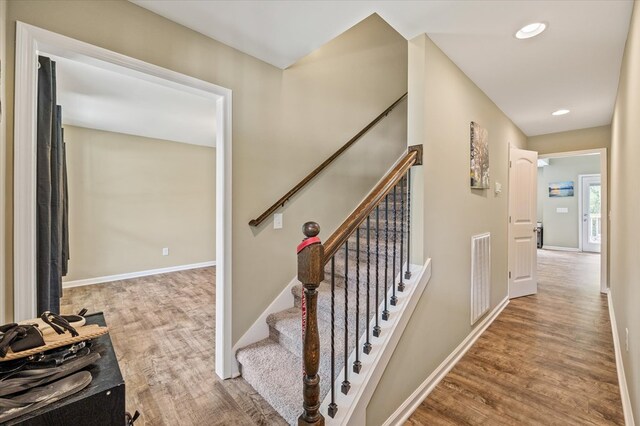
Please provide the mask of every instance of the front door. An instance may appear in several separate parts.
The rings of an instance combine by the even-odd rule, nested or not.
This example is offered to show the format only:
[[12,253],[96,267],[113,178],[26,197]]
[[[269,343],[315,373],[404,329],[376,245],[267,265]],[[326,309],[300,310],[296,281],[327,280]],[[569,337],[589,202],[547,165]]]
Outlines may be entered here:
[[581,196],[582,200],[581,213],[582,214],[581,221],[582,250],[588,252],[600,252],[601,248],[601,179],[599,175],[596,176],[581,176]]
[[509,297],[514,298],[537,293],[537,157],[537,152],[511,148],[509,166],[509,256],[508,262],[509,268]]

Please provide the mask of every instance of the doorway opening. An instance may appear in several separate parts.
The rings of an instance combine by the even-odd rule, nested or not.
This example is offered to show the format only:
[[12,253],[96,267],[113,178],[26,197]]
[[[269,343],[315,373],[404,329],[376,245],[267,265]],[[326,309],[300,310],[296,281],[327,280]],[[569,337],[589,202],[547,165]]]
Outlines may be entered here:
[[594,292],[607,293],[607,182],[606,149],[598,149],[540,155],[538,163],[537,199],[538,257],[538,270],[543,277],[546,271],[553,271],[558,274],[565,274],[569,271],[572,275],[580,275],[580,281]]
[[14,321],[37,317],[36,298],[37,294],[36,277],[36,235],[37,231],[36,210],[36,129],[38,54],[53,55],[64,60],[78,61],[88,66],[114,71],[181,92],[206,98],[215,104],[215,116],[210,117],[215,123],[215,212],[215,261],[216,265],[215,292],[215,306],[211,306],[211,314],[215,311],[215,371],[220,378],[231,377],[233,362],[231,339],[231,124],[231,91],[225,88],[45,30],[18,21],[16,33],[16,81],[15,134],[14,163],[15,174],[14,227]]

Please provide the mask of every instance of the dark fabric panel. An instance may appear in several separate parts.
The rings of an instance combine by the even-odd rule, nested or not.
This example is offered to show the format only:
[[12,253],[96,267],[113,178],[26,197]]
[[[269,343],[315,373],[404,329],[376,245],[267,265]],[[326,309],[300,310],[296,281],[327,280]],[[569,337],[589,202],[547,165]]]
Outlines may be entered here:
[[66,150],[66,145],[64,137],[64,128],[62,134],[62,146],[63,178],[63,202],[62,225],[62,276],[66,276],[68,273],[68,263],[70,259],[69,238],[69,226],[68,222],[69,216],[68,189],[68,184]]
[[55,63],[48,58],[39,56],[38,89],[37,157],[37,308],[39,313],[46,311],[59,312],[62,292],[62,277],[67,268],[68,250],[68,221],[67,217],[68,205],[66,186],[66,168],[62,126],[61,107],[56,104],[56,72]]
[[52,84],[52,65],[49,58],[39,57],[38,86],[38,112],[37,135],[37,305],[38,313],[49,310],[51,297],[50,284],[50,264],[51,242],[50,236],[51,222],[51,146],[54,123],[54,94]]

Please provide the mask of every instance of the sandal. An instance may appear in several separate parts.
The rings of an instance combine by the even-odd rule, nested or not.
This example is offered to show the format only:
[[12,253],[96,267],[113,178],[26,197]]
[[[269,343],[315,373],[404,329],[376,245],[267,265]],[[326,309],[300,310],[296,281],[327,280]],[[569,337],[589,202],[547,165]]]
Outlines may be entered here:
[[[103,327],[95,324],[82,326],[77,330],[69,324],[60,321],[57,315],[49,313],[46,317],[57,334],[49,334],[43,337],[38,327],[31,325],[18,325],[13,328],[22,328],[29,329],[31,339],[25,342],[11,343],[18,338],[14,335],[18,332],[12,330],[5,333],[0,341],[0,363],[28,357],[42,353],[46,351],[71,345],[77,343],[91,340],[108,333],[108,327]],[[42,340],[37,339],[38,335]]]
[[0,423],[4,423],[15,418],[29,413],[78,392],[86,387],[91,383],[92,379],[91,373],[86,371],[82,371],[49,384],[45,386],[37,387],[19,395],[11,398],[0,398]]
[[38,327],[31,325],[22,325],[12,323],[0,327],[0,358],[4,358],[9,352],[18,353],[45,345],[43,336]]
[[86,352],[85,355],[76,358],[57,367],[24,370],[0,381],[0,397],[15,394],[39,386],[49,383],[70,375],[91,365],[98,361],[102,357],[96,352]]
[[52,313],[48,311],[43,313],[40,318],[22,321],[18,324],[23,325],[33,325],[39,327],[43,335],[51,334],[54,333],[61,334],[60,329],[66,329],[67,325],[75,329],[84,326],[86,322],[85,316],[87,312],[87,309],[82,309],[77,315],[60,315]]

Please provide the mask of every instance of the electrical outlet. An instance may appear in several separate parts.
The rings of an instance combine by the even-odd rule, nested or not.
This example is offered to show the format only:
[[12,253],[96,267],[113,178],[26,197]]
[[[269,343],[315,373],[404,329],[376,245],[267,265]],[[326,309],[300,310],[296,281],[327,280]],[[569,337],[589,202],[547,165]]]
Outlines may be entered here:
[[274,229],[282,229],[283,227],[283,214],[281,213],[275,213],[274,216]]
[[628,328],[625,328],[625,344],[626,350],[628,353],[629,349],[629,332]]
[[168,256],[169,254],[169,248],[163,248],[162,251],[162,255],[164,256]]

